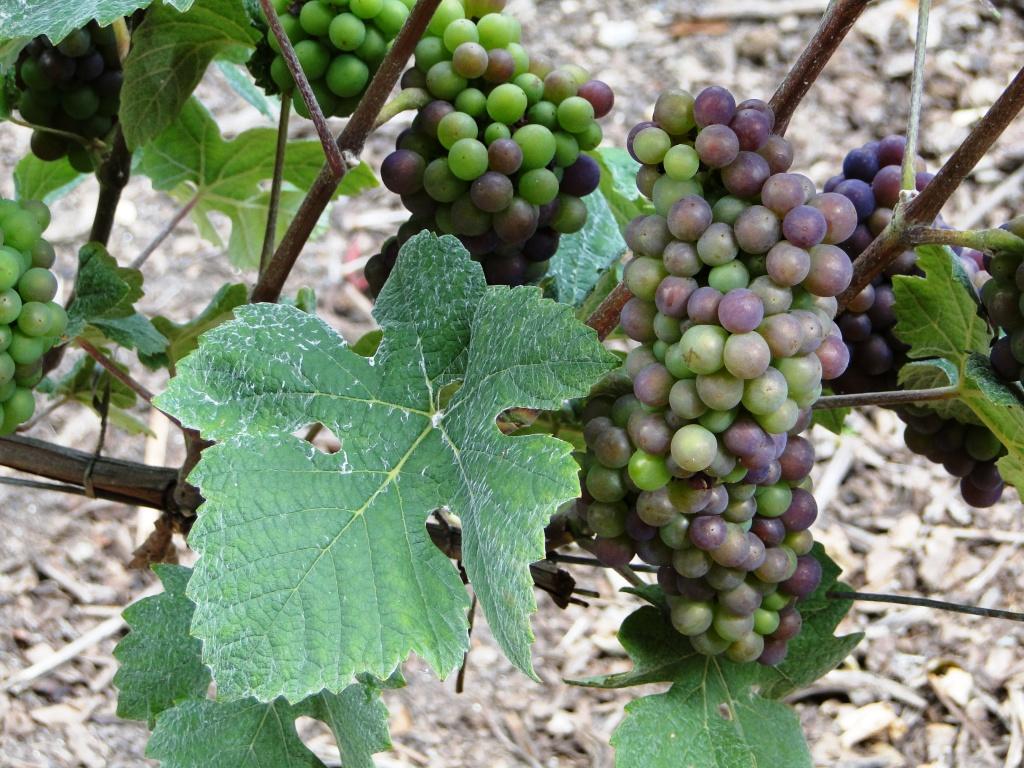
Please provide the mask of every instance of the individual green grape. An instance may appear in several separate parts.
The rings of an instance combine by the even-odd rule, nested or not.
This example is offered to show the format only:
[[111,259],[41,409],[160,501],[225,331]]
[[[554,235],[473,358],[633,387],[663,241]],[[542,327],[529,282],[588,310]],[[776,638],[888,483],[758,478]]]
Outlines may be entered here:
[[465,18],[465,11],[462,4],[459,0],[441,0],[435,12],[428,25],[427,29],[430,34],[437,37],[441,37],[448,25],[459,19]]
[[754,631],[761,635],[768,635],[773,633],[778,628],[780,619],[778,612],[774,610],[770,610],[763,607],[755,610],[754,615]]
[[46,304],[50,317],[50,322],[47,331],[45,335],[51,337],[59,337],[63,335],[67,329],[68,317],[66,310],[59,304],[51,301]]
[[712,626],[717,634],[724,639],[733,642],[737,642],[753,630],[754,622],[754,615],[740,616],[720,607],[715,610],[715,615]]
[[438,98],[451,101],[455,99],[459,93],[467,87],[468,81],[454,70],[453,64],[449,61],[443,61],[434,65],[427,74],[427,84],[429,92]]
[[673,437],[671,445],[671,454],[674,461],[685,470],[692,472],[699,472],[709,467],[714,460],[718,450],[717,440],[714,434],[697,424],[688,424],[677,431]]
[[0,423],[0,434],[12,434],[17,427],[31,419],[35,411],[35,401],[31,390],[26,388],[16,388],[14,393],[2,404],[3,412],[3,419]]
[[657,289],[663,279],[667,276],[667,272],[661,259],[639,257],[633,259],[626,265],[623,276],[624,283],[633,295],[645,301],[654,302]]
[[555,137],[547,128],[537,125],[525,125],[514,132],[512,138],[520,146],[523,155],[522,170],[526,171],[543,168],[549,165],[554,158],[557,147]]
[[519,41],[518,23],[512,17],[497,13],[491,13],[482,17],[477,24],[480,36],[479,40],[482,45],[489,50],[506,47],[511,43]]
[[494,88],[488,96],[487,107],[488,113],[492,119],[510,125],[514,124],[522,118],[526,111],[528,102],[525,92],[519,87],[511,83],[504,83]]
[[40,337],[48,335],[51,324],[51,315],[46,304],[34,301],[29,301],[24,304],[17,321],[19,331],[27,337]]
[[582,230],[586,223],[589,215],[586,204],[580,198],[569,195],[558,195],[558,207],[550,223],[551,228],[561,234],[571,234]]
[[283,57],[279,55],[272,60],[269,70],[271,78],[277,87],[283,92],[288,92],[292,90],[295,84],[290,71]]
[[567,168],[576,162],[580,154],[580,149],[579,144],[575,137],[562,131],[556,131],[554,134],[556,145],[555,161],[556,165],[563,168]]
[[449,149],[458,141],[465,139],[476,139],[479,132],[477,122],[468,114],[456,111],[446,114],[437,125],[437,139],[445,149]]
[[465,181],[471,181],[483,175],[488,170],[488,152],[485,145],[474,138],[464,138],[454,143],[449,150],[448,163],[453,175]]
[[5,291],[16,285],[22,272],[23,261],[21,254],[13,249],[6,246],[0,246],[0,291]]
[[557,107],[549,101],[542,101],[529,107],[526,115],[529,122],[533,124],[541,125],[552,131],[557,131],[558,127],[557,114]]
[[325,3],[320,0],[310,0],[301,7],[299,15],[299,22],[304,32],[313,37],[321,37],[327,35],[335,15],[334,11]]
[[630,478],[637,487],[645,491],[655,491],[667,485],[671,477],[664,458],[638,450],[632,456],[629,461],[628,470]]
[[309,80],[317,80],[324,76],[331,61],[331,55],[326,46],[315,40],[303,40],[294,46],[295,52],[303,71]]
[[[672,145],[671,137],[662,129],[655,126],[651,126],[643,129],[636,134],[633,141],[633,150],[638,160],[645,165],[656,165],[662,162]],[[579,126],[575,132],[581,131],[586,127],[586,124]],[[562,103],[571,102],[580,97],[573,97]],[[559,105],[559,118],[562,114],[562,106]]]
[[486,111],[486,95],[478,89],[474,88],[468,88],[459,93],[455,100],[454,105],[457,111],[473,118],[478,118],[483,116]]
[[764,517],[773,518],[781,516],[789,507],[792,500],[792,491],[787,483],[781,482],[775,485],[759,488],[755,494],[758,514]]
[[480,38],[477,26],[474,22],[469,19],[457,19],[447,26],[443,34],[442,39],[446,48],[449,52],[454,53],[458,47],[464,43],[472,43],[479,44]]
[[712,604],[708,602],[692,602],[682,599],[676,599],[671,602],[670,619],[674,627],[682,634],[688,636],[698,635],[710,629],[714,616],[714,612]]
[[537,76],[527,71],[516,76],[513,80],[513,84],[522,89],[527,96],[528,104],[531,106],[540,102],[543,97],[543,81]]
[[444,203],[452,203],[468,191],[468,183],[454,175],[445,158],[438,158],[427,165],[424,171],[423,182],[424,189],[433,200]]
[[447,56],[443,41],[438,37],[425,36],[416,45],[414,53],[414,60],[416,68],[426,76],[432,66],[447,59]]
[[540,206],[551,202],[557,197],[560,183],[554,173],[546,168],[539,168],[523,173],[520,177],[517,188],[520,196],[530,203]]
[[728,646],[724,654],[732,661],[736,663],[747,663],[755,661],[759,658],[764,651],[765,642],[763,637],[755,632],[751,631]]
[[0,385],[6,385],[14,380],[16,365],[13,359],[5,352],[0,352]]
[[[522,75],[529,73],[530,61],[530,57],[525,48],[517,42],[511,42],[504,49],[511,55],[514,62],[513,79],[520,77]],[[521,31],[518,25],[518,21],[512,19],[516,26],[517,37]]]
[[587,490],[595,500],[608,503],[620,501],[625,497],[626,489],[619,470],[604,467],[595,463],[588,472],[585,481]]
[[702,400],[708,407],[718,411],[728,411],[734,409],[742,400],[744,392],[744,381],[723,368],[711,374],[697,375],[696,385],[698,393]]
[[34,363],[42,357],[46,350],[45,341],[40,337],[30,337],[15,329],[12,335],[12,340],[7,352],[17,365],[29,365]]
[[[366,35],[366,27],[363,21],[353,14],[349,13],[340,13],[329,22],[328,36],[333,46],[340,51],[354,51],[364,42]],[[311,7],[315,3],[308,3],[303,9]]]
[[0,226],[4,234],[4,245],[19,251],[26,251],[31,249],[33,245],[40,237],[43,230],[37,218],[31,212],[16,206],[4,212],[0,217]]
[[685,332],[679,343],[685,364],[689,369],[698,374],[708,374],[713,373],[721,368],[723,364],[724,346],[729,334],[722,327],[709,325],[698,325],[690,328]]
[[565,130],[571,133],[579,133],[585,130],[595,119],[594,108],[590,102],[580,96],[572,96],[562,101],[557,108],[557,115],[560,126]]
[[710,410],[704,413],[698,420],[699,424],[710,431],[716,434],[722,433],[735,421],[739,414],[738,407],[725,410]]
[[349,4],[349,8],[351,12],[363,19],[372,19],[378,15],[382,10],[384,6],[383,0],[350,0]]
[[771,413],[783,405],[789,395],[789,391],[786,380],[778,370],[770,367],[759,376],[746,381],[742,401],[744,406],[753,414],[761,415]]
[[27,211],[35,217],[42,232],[47,229],[51,221],[51,213],[47,205],[41,201],[35,200],[24,200],[19,202],[23,210]]
[[687,144],[678,144],[669,149],[662,160],[666,174],[671,178],[677,180],[688,180],[693,178],[699,169],[700,162],[699,157],[693,147]]
[[374,18],[374,22],[384,35],[392,39],[400,32],[409,15],[409,7],[398,0],[384,0],[384,4],[380,13]]
[[9,289],[0,293],[0,324],[8,325],[15,322],[22,309],[22,300],[16,290]]
[[12,331],[10,326],[5,324],[0,324],[0,352],[6,351],[9,347],[12,340]]
[[484,142],[488,147],[496,141],[500,139],[511,139],[511,133],[510,128],[502,123],[491,123],[485,128],[484,137]]
[[749,271],[742,261],[738,259],[712,268],[708,273],[707,282],[709,286],[724,294],[732,290],[746,287],[750,279]]
[[366,85],[369,79],[369,70],[366,64],[353,55],[341,54],[333,59],[326,73],[326,80],[328,88],[336,95],[342,97],[352,97],[358,95]]

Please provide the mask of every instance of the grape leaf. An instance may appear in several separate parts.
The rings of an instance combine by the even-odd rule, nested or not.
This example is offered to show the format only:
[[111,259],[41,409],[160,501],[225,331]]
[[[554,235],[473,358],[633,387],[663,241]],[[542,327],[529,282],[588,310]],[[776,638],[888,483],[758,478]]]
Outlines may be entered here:
[[234,0],[197,0],[193,3],[179,0],[177,3],[157,3],[150,9],[141,25],[133,33],[131,50],[124,64],[124,79],[119,116],[127,145],[133,149],[141,147],[173,124],[212,60],[237,48],[253,49],[260,38],[259,33],[250,23],[242,4]]
[[631,220],[638,216],[654,213],[653,204],[639,193],[636,184],[636,175],[640,168],[640,164],[632,158],[626,150],[615,147],[597,149],[589,154],[601,164],[602,172],[600,188],[620,228],[623,232]]
[[[814,410],[812,414],[812,424],[820,425],[826,429],[838,435],[842,434],[846,418],[851,412],[851,408],[831,408]],[[827,387],[823,394],[828,395],[833,394]]]
[[194,605],[185,597],[185,588],[191,573],[189,568],[171,565],[155,565],[154,569],[164,588],[164,593],[143,599],[125,609],[123,617],[131,630],[118,644],[113,654],[121,665],[113,681],[118,690],[117,716],[125,719],[144,720],[152,727],[157,716],[183,699],[205,699],[211,680],[209,671],[201,662],[201,641],[188,635]]
[[[213,668],[221,696],[299,699],[321,689],[340,690],[361,670],[385,678],[409,652],[416,652],[443,675],[459,663],[467,644],[467,598],[457,571],[427,538],[424,523],[430,511],[444,505],[463,520],[462,560],[496,638],[517,667],[531,672],[529,614],[535,609],[528,564],[543,557],[543,525],[558,506],[579,494],[578,470],[568,445],[549,436],[504,437],[494,418],[508,407],[558,408],[566,398],[582,395],[616,360],[564,305],[542,299],[536,288],[486,288],[481,269],[454,238],[421,233],[406,244],[374,312],[384,332],[380,348],[371,360],[357,355],[321,320],[288,306],[260,305],[238,308],[235,320],[205,334],[197,351],[182,362],[159,406],[220,444],[206,451],[192,477],[206,498],[189,541],[200,556],[188,594],[198,604],[192,631],[204,641],[204,660]],[[324,454],[291,433],[312,421],[325,424],[342,442],[337,454]],[[458,380],[462,385],[441,410],[440,394]]]
[[1001,382],[994,373],[987,358],[981,355],[975,354],[969,357],[965,364],[960,397],[1003,444],[1009,453],[998,461],[997,465],[1004,480],[1019,490],[1024,487],[1024,396],[1017,385],[1011,385]]
[[[927,389],[959,385],[960,377],[958,367],[944,357],[907,363],[899,371],[899,382],[902,387],[908,389]],[[981,422],[971,409],[959,398],[922,402],[917,406],[929,408],[943,418],[956,420],[966,424],[980,424]]]
[[[138,397],[135,392],[105,370],[99,367],[93,357],[83,356],[77,359],[71,370],[57,380],[46,378],[37,386],[37,391],[58,399],[75,401],[91,409],[98,415],[102,415],[104,408],[103,398],[109,386],[110,398],[105,404],[106,415],[109,423],[133,435],[143,434],[148,435],[152,434],[147,425],[126,411],[136,404]],[[115,362],[118,368],[126,372],[128,367]]]
[[143,359],[162,354],[168,342],[148,319],[136,312],[133,305],[143,296],[141,273],[135,269],[120,267],[101,244],[93,242],[81,247],[79,254],[79,267],[75,283],[74,300],[68,308],[69,321],[66,334],[71,340],[80,336],[101,344],[108,340],[126,347],[137,349]]
[[90,177],[73,169],[66,157],[57,161],[45,162],[37,158],[32,154],[28,154],[17,163],[14,172],[14,181],[16,197],[20,200],[40,200],[49,205],[74,189]]
[[[190,99],[183,107],[178,120],[141,150],[138,171],[151,179],[154,188],[168,192],[181,201],[196,199],[191,215],[205,238],[219,245],[223,245],[210,217],[215,213],[226,215],[233,223],[228,248],[232,262],[244,268],[258,265],[268,208],[269,195],[261,186],[273,177],[277,130],[266,128],[251,129],[230,140],[222,138],[216,121],[196,99]],[[285,189],[281,199],[278,238],[282,237],[302,198],[297,190],[308,188],[320,172],[324,161],[322,147],[318,141],[293,141],[288,144],[284,169]],[[353,195],[378,184],[372,172],[363,163],[345,175],[336,195]]]
[[162,761],[165,768],[233,768],[244,765],[300,766],[324,766],[302,743],[295,732],[294,719],[305,714],[325,722],[333,731],[346,766],[373,768],[372,753],[388,748],[387,712],[380,698],[380,688],[404,684],[398,674],[384,684],[364,676],[337,696],[322,692],[292,707],[282,700],[266,704],[249,699],[225,703],[206,699],[211,679],[209,671],[202,663],[200,641],[188,635],[194,607],[184,593],[192,570],[178,566],[161,565],[154,568],[163,583],[164,593],[143,599],[125,610],[124,617],[131,630],[114,651],[122,666],[113,680],[119,689],[118,716],[146,721],[155,728],[146,754]]
[[958,363],[970,352],[985,352],[988,348],[991,337],[987,324],[978,311],[979,305],[974,289],[958,259],[948,248],[941,246],[926,246],[917,248],[918,264],[927,277],[895,276],[893,282],[896,304],[897,323],[894,329],[896,336],[911,347],[908,355],[913,359],[932,358],[946,358]]
[[166,367],[171,363],[175,363],[195,349],[200,335],[231,318],[234,309],[246,303],[248,299],[248,289],[241,283],[222,286],[208,305],[198,316],[187,322],[179,324],[161,316],[153,318],[153,326],[169,341],[164,353],[146,361],[152,367]]
[[227,83],[238,95],[269,119],[276,120],[276,110],[280,108],[280,100],[273,97],[267,97],[261,89],[256,86],[245,67],[229,61],[217,60],[216,65]]
[[581,231],[561,237],[559,247],[549,266],[548,276],[554,280],[558,300],[574,306],[580,305],[599,281],[602,274],[626,253],[626,246],[607,201],[599,190],[583,198],[588,212],[587,223]]
[[677,632],[667,619],[660,590],[652,587],[636,592],[655,605],[639,609],[626,619],[619,631],[620,641],[635,664],[629,672],[577,681],[581,685],[600,688],[622,688],[661,682],[673,683],[667,692],[635,700],[626,707],[627,715],[613,735],[617,766],[652,768],[740,768],[778,765],[790,768],[811,767],[811,759],[795,713],[776,699],[813,681],[836,666],[860,640],[860,634],[835,637],[832,633],[851,603],[826,597],[826,593],[837,585],[838,568],[817,544],[813,553],[823,564],[822,585],[800,608],[804,620],[802,633],[791,642],[787,660],[775,669],[754,664],[735,664],[722,657],[706,657],[695,652],[686,637]]
[[[0,39],[7,40],[19,37],[31,38],[40,35],[46,35],[55,42],[59,42],[71,32],[94,19],[104,26],[139,9],[149,6],[152,0],[19,0],[15,2],[0,3]],[[184,12],[192,4],[193,0],[165,0],[167,5]]]

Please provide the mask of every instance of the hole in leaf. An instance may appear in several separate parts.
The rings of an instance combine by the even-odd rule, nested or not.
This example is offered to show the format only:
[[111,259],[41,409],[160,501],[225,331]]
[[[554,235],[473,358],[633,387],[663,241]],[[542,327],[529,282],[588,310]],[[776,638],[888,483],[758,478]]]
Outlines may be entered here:
[[330,730],[323,722],[307,716],[300,716],[295,721],[295,727],[297,735],[304,745],[326,765],[340,765],[341,756],[334,737]]

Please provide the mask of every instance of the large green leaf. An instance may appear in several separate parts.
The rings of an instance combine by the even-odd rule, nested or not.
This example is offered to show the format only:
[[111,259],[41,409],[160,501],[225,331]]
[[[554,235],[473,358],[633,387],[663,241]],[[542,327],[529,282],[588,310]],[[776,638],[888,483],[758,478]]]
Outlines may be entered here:
[[118,691],[117,715],[121,718],[146,721],[152,727],[158,715],[184,699],[205,699],[211,680],[209,671],[201,662],[201,642],[187,633],[195,606],[185,597],[185,588],[191,574],[191,569],[172,565],[158,565],[153,567],[163,584],[164,593],[138,601],[124,611],[124,619],[132,631],[117,644],[114,655],[122,665],[113,679]]
[[551,260],[548,273],[554,280],[558,300],[576,306],[584,302],[605,271],[626,253],[626,246],[608,203],[600,191],[596,191],[583,199],[588,211],[587,223],[581,231],[573,234],[562,236],[557,253]]
[[[790,643],[789,655],[783,665],[773,668],[750,663],[737,665],[721,657],[706,657],[695,652],[686,637],[675,631],[663,610],[653,606],[641,608],[623,622],[618,639],[635,663],[629,672],[579,681],[582,685],[601,688],[622,688],[667,681],[673,684],[666,693],[643,697],[626,706],[626,717],[613,734],[612,743],[617,749],[616,764],[622,768],[758,768],[762,766],[811,767],[811,759],[795,713],[776,699],[818,678],[836,666],[860,640],[861,634],[835,637],[833,631],[849,607],[849,602],[827,598],[827,592],[835,587],[839,569],[816,544],[814,555],[823,563],[822,585],[800,608],[804,622],[801,634]],[[653,588],[643,591],[643,596],[657,602],[658,591]]]
[[237,48],[253,49],[259,39],[259,33],[250,23],[242,3],[237,0],[195,0],[194,4],[178,0],[178,3],[159,3],[152,7],[143,22],[133,35],[132,49],[125,62],[119,117],[128,146],[133,149],[143,146],[173,124],[212,60]]
[[44,162],[30,153],[23,157],[16,166],[14,172],[14,181],[16,196],[19,200],[39,200],[51,204],[68,193],[89,177],[74,169],[66,158],[50,162]]
[[623,149],[615,147],[600,148],[591,153],[601,166],[602,174],[600,189],[610,207],[621,230],[624,231],[631,220],[638,216],[654,213],[653,204],[641,195],[636,185],[636,175],[641,166]]
[[[175,122],[142,150],[138,171],[149,177],[156,189],[168,192],[181,201],[197,199],[192,216],[204,237],[218,245],[222,244],[210,216],[215,213],[226,215],[233,225],[227,248],[232,261],[240,267],[255,267],[259,261],[268,209],[269,195],[263,184],[273,177],[277,132],[270,128],[251,129],[230,140],[224,139],[215,120],[197,100],[189,99]],[[291,141],[287,147],[283,176],[287,186],[282,195],[277,234],[281,238],[304,197],[298,190],[308,188],[319,174],[324,162],[322,146],[316,141]],[[362,164],[347,174],[337,194],[355,194],[378,183],[371,171]]]
[[156,727],[147,749],[147,755],[161,761],[165,768],[237,768],[241,766],[297,766],[323,768],[323,764],[302,744],[295,731],[294,720],[304,714],[321,720],[332,729],[347,767],[372,768],[372,753],[388,748],[387,712],[380,698],[381,687],[402,684],[399,675],[384,685],[365,676],[338,695],[319,693],[294,706],[280,700],[267,704],[250,699],[225,703],[206,699],[211,680],[209,671],[202,663],[200,641],[188,634],[194,608],[184,591],[192,572],[184,567],[163,565],[154,567],[164,586],[164,593],[144,599],[125,610],[125,619],[131,630],[114,651],[121,665],[114,681],[119,690],[118,713],[122,718],[144,720]]
[[[30,38],[39,35],[46,35],[55,42],[59,42],[71,32],[94,19],[104,26],[139,9],[149,6],[152,0],[6,0],[0,3],[0,40],[8,40],[20,37]],[[192,4],[193,0],[164,0],[168,6],[184,11]]]
[[66,333],[70,340],[81,336],[94,343],[103,344],[108,341],[137,350],[144,359],[163,354],[168,342],[147,318],[136,312],[133,305],[142,297],[142,275],[138,270],[119,266],[116,261],[101,244],[93,242],[81,247],[79,254],[79,268],[76,277],[74,300],[68,308],[69,323]]
[[[411,650],[443,674],[459,663],[467,644],[467,598],[456,568],[432,545],[423,525],[432,510],[444,505],[463,520],[462,560],[496,638],[517,667],[531,671],[529,614],[535,609],[528,564],[544,556],[543,526],[559,505],[579,494],[578,471],[569,445],[549,436],[506,437],[496,428],[495,417],[508,407],[558,408],[566,398],[581,396],[617,361],[564,305],[542,299],[537,288],[486,288],[481,270],[454,238],[420,234],[406,244],[377,305],[376,316],[385,333],[379,350],[370,360],[355,353],[323,321],[288,306],[258,305],[236,309],[236,319],[205,335],[197,351],[185,360],[158,405],[219,444],[207,450],[192,477],[206,497],[189,542],[201,554],[188,594],[198,605],[193,625],[223,696],[298,700],[321,689],[340,690],[361,670],[385,678]],[[328,456],[292,434],[296,428],[320,421],[341,440],[340,451]],[[456,380],[462,386],[441,408],[442,396]]]

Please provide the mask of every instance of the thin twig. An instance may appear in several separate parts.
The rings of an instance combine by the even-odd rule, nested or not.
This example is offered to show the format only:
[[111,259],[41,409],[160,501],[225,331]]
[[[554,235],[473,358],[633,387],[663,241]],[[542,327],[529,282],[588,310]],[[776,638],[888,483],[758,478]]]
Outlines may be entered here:
[[[347,169],[343,155],[336,143],[319,104],[291,43],[270,0],[259,0],[270,29],[277,40],[281,54],[306,106],[324,150],[328,164],[335,175],[340,178]],[[286,112],[291,107],[282,103],[282,111]]]
[[[597,558],[591,558],[564,554],[555,552],[548,553],[547,559],[558,563],[571,564],[601,568],[608,568],[608,566]],[[657,573],[659,569],[658,567],[642,563],[631,563],[629,566],[632,571],[642,572]]]
[[3,119],[12,124],[35,131],[55,135],[77,143],[85,148],[99,151],[106,148],[106,144],[97,139],[89,139],[71,132],[32,123],[16,117],[11,114]]
[[869,0],[840,0],[827,12],[814,35],[772,97],[770,104],[775,114],[775,133],[783,135],[796,108],[813,84],[868,4]]
[[288,131],[291,109],[291,94],[287,93],[282,95],[275,154],[274,170],[268,208],[266,225],[258,273],[262,275],[273,253],[275,244],[285,161],[288,139]]
[[632,298],[632,294],[624,284],[620,283],[615,287],[594,311],[587,320],[586,325],[597,331],[599,339],[603,341],[618,324],[621,311],[624,305]]
[[1024,240],[1010,232],[999,228],[964,231],[916,225],[907,230],[905,237],[910,245],[934,244],[966,247],[985,252],[1008,252],[1024,254]]
[[180,208],[148,245],[144,248],[130,265],[131,269],[140,269],[148,259],[159,247],[181,222],[188,216],[198,203],[200,199],[200,194],[196,193],[184,206]]
[[812,406],[812,410],[824,410],[875,405],[887,406],[953,399],[959,395],[959,386],[950,386],[926,389],[889,391],[823,396]]
[[[389,94],[397,82],[406,63],[439,4],[440,0],[419,0],[411,12],[405,24],[373,78],[360,102],[338,139],[337,146],[342,153],[360,153]],[[331,200],[344,174],[334,174],[329,167],[325,167],[309,189],[305,198],[266,269],[254,288],[251,297],[252,302],[272,302],[278,299],[285,282],[319,218]]]
[[126,372],[121,369],[100,350],[84,339],[78,339],[76,343],[112,376],[137,394],[148,404],[152,405],[153,394],[145,387],[139,383]]
[[918,12],[914,64],[911,82],[910,107],[906,136],[906,143],[901,175],[902,179],[902,190],[916,190],[916,161],[918,150],[924,79],[928,28],[931,0],[918,0]]
[[[96,498],[98,494],[90,494],[84,487],[59,483],[52,483],[8,476],[0,476],[0,485],[4,485],[29,488],[37,490],[49,491],[72,495],[76,495],[89,498]],[[134,498],[127,496],[122,496],[118,499],[113,499],[112,494],[106,493],[101,497],[107,500],[118,500],[126,504],[134,504]]]
[[1024,69],[1021,69],[985,115],[920,194],[907,205],[901,218],[901,229],[889,227],[879,235],[855,261],[853,278],[849,287],[839,298],[838,307],[840,311],[869,283],[887,267],[907,245],[904,240],[906,230],[913,225],[931,223],[937,216],[941,208],[1016,116],[1024,105]]
[[936,600],[927,598],[907,596],[841,591],[832,591],[827,592],[827,598],[836,599],[897,604],[931,608],[947,611],[993,618],[999,618],[1019,622],[1024,622],[1024,613],[1015,612]]

